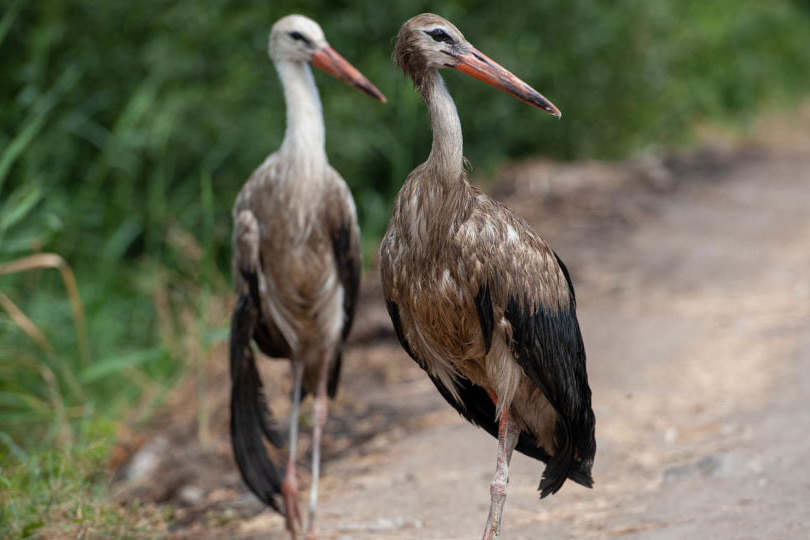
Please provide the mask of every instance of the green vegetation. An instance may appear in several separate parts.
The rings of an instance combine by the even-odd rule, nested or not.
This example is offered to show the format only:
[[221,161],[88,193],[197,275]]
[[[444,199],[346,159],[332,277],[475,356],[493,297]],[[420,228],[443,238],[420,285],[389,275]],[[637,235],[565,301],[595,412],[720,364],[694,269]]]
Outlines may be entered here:
[[[269,27],[281,15],[298,11],[320,20],[330,42],[387,94],[390,103],[382,106],[323,74],[316,75],[324,103],[329,157],[351,186],[362,218],[366,249],[372,250],[387,220],[390,204],[404,176],[427,155],[430,139],[424,106],[390,60],[392,38],[405,18],[429,9],[453,19],[472,42],[548,96],[565,114],[559,122],[460,74],[446,73],[465,126],[466,153],[478,170],[489,171],[505,160],[539,153],[559,159],[619,157],[684,141],[695,122],[749,118],[760,107],[788,104],[810,90],[810,4],[805,1],[738,2],[549,0],[542,2],[437,1],[275,2],[92,2],[85,0],[8,0],[0,10],[0,52],[6,60],[0,86],[0,265],[39,253],[57,253],[61,258],[33,259],[25,270],[0,272],[0,481],[4,489],[33,494],[28,502],[3,500],[2,518],[20,533],[31,524],[53,479],[42,459],[76,464],[83,448],[100,457],[112,432],[87,427],[114,421],[138,403],[135,421],[143,419],[182,372],[225,335],[231,203],[244,179],[279,143],[283,133],[283,97],[265,48]],[[87,477],[103,458],[71,467],[67,479],[92,498]],[[71,268],[78,283],[82,309],[62,276]]]
[[89,430],[77,432],[80,438],[68,447],[57,449],[42,448],[27,452],[10,441],[6,434],[0,432],[0,441],[14,454],[19,463],[0,476],[0,524],[3,538],[151,538],[159,536],[172,510],[141,506],[136,503],[127,509],[111,501],[104,500],[105,489],[109,482],[106,465],[114,433],[108,423],[101,421],[85,425]]

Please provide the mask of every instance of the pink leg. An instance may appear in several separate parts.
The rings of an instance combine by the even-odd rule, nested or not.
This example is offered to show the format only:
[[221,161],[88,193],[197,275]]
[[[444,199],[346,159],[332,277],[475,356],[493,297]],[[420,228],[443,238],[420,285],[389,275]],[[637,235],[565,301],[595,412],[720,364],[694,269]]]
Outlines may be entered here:
[[293,400],[290,418],[289,448],[286,474],[281,486],[285,509],[285,519],[286,527],[293,539],[296,539],[296,528],[302,528],[302,520],[298,504],[298,488],[295,467],[298,427],[298,421],[302,379],[303,375],[303,364],[292,360],[293,384]]
[[329,353],[325,350],[322,355],[317,391],[314,402],[314,408],[315,422],[313,430],[312,471],[312,476],[310,494],[309,513],[306,540],[316,540],[316,514],[318,494],[318,488],[320,469],[320,450],[323,427],[327,418],[328,406],[327,389]]
[[496,471],[490,486],[491,504],[482,540],[492,540],[500,536],[502,515],[506,497],[506,490],[512,453],[519,437],[520,429],[512,418],[508,408],[503,411],[499,426],[498,453]]

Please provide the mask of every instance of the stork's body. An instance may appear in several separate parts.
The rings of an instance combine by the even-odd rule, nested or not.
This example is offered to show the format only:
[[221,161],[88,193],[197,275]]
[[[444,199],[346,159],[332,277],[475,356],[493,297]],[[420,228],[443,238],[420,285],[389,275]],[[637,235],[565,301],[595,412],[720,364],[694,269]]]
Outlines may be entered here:
[[529,103],[560,115],[550,102],[468,44],[456,27],[436,15],[424,14],[407,21],[398,34],[395,57],[399,65],[414,81],[430,111],[434,141],[428,160],[410,174],[397,197],[391,221],[380,248],[383,287],[392,321],[402,345],[427,373],[445,399],[463,415],[499,439],[496,473],[491,485],[491,506],[483,538],[499,535],[509,463],[513,449],[548,463],[540,485],[542,496],[556,492],[568,478],[590,487],[594,449],[594,419],[585,365],[585,353],[576,316],[574,291],[565,266],[543,239],[510,210],[468,183],[463,165],[461,127],[455,106],[437,70],[441,67],[456,67],[503,89]]
[[[239,297],[233,317],[231,336],[231,373],[232,379],[231,430],[234,453],[245,482],[264,503],[286,514],[287,526],[294,537],[301,520],[297,504],[295,465],[299,401],[303,395],[315,395],[312,478],[308,535],[314,538],[321,435],[326,416],[327,398],[336,394],[341,362],[341,346],[351,327],[361,271],[358,227],[354,203],[346,183],[328,163],[324,146],[324,128],[320,102],[309,65],[309,61],[383,101],[382,94],[327,45],[319,25],[301,16],[287,16],[276,23],[271,33],[269,49],[283,85],[287,110],[287,128],[282,146],[255,171],[238,195],[234,206],[233,263],[235,285]],[[263,438],[280,447],[281,439],[268,416],[251,347],[252,339],[267,356],[289,358],[293,377],[293,402],[290,422],[289,455],[284,480],[266,453]]]

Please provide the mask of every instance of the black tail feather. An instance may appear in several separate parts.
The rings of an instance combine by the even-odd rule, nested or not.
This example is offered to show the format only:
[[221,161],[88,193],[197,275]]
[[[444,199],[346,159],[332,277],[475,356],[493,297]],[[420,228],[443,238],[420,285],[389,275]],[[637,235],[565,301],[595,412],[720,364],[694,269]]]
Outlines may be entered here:
[[594,483],[590,469],[590,467],[580,466],[581,467],[569,470],[568,474],[568,478],[577,483],[587,488],[593,488]]
[[543,473],[538,489],[541,498],[554,494],[562,487],[567,478],[585,487],[589,488],[593,488],[593,481],[590,471],[585,467],[579,466],[570,459],[564,459],[559,461],[553,460],[549,461]]
[[329,398],[333,398],[337,395],[342,365],[342,344],[340,344],[336,353],[336,355],[329,369],[327,388],[327,393]]
[[587,488],[593,488],[591,472],[592,461],[585,462],[575,459],[575,450],[567,423],[563,420],[558,420],[555,431],[555,440],[557,448],[556,454],[549,460],[543,474],[538,489],[541,493],[540,497],[543,498],[551,494],[555,494],[562,486],[567,478]]
[[251,346],[251,339],[258,314],[248,294],[242,294],[233,313],[230,341],[230,360],[232,387],[231,398],[231,438],[234,455],[243,479],[250,489],[260,500],[280,513],[284,513],[278,498],[281,492],[281,475],[269,457],[265,448],[263,436],[275,446],[280,447],[284,442],[272,420],[262,392],[262,384]]

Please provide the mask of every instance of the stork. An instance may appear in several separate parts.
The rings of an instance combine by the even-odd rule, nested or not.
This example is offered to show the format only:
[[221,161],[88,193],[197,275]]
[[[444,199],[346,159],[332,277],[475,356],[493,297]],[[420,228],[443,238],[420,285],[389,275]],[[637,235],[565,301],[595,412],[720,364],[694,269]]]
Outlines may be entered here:
[[510,460],[514,449],[547,464],[538,489],[542,498],[559,490],[567,478],[591,488],[591,470],[595,453],[594,419],[585,363],[585,351],[575,311],[575,294],[569,274],[561,259],[525,221],[469,183],[464,168],[461,125],[455,106],[437,69],[448,67],[467,73],[559,118],[561,113],[549,100],[472,46],[452,23],[434,14],[421,14],[407,21],[399,30],[393,59],[413,81],[429,109],[434,137],[428,159],[409,174],[396,199],[392,217],[380,248],[381,275],[388,311],[401,345],[427,374],[443,397],[462,415],[498,439],[496,471],[490,486],[490,507],[483,536],[487,540],[500,535]]
[[[299,15],[289,15],[276,22],[269,36],[269,55],[279,73],[287,107],[285,136],[281,148],[262,163],[242,188],[234,204],[233,259],[234,280],[238,298],[232,318],[230,342],[231,398],[231,439],[235,459],[246,485],[266,504],[285,515],[286,527],[294,539],[303,521],[298,507],[295,465],[299,404],[303,396],[314,394],[312,469],[307,537],[314,539],[319,475],[321,434],[327,415],[327,398],[336,394],[341,366],[341,349],[352,324],[361,273],[359,233],[354,202],[345,181],[328,163],[325,148],[325,132],[320,101],[309,63],[341,79],[383,103],[386,98],[363,75],[329,46],[318,23]],[[251,345],[252,340],[266,356],[290,359],[293,386],[286,471],[283,479],[265,450],[263,437],[278,448],[283,441],[268,413]]]

